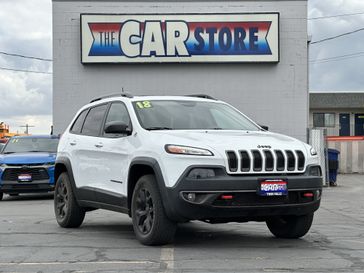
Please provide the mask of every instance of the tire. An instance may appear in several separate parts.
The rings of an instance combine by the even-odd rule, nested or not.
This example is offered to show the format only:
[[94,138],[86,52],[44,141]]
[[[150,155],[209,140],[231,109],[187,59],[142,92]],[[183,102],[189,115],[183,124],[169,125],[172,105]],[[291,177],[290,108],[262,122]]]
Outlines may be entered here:
[[85,215],[85,210],[81,207],[78,204],[73,191],[68,174],[65,172],[61,174],[57,180],[54,193],[54,207],[56,219],[58,223],[61,227],[68,228],[74,228],[79,227],[82,223],[84,219]]
[[313,220],[314,213],[300,216],[283,216],[270,219],[266,221],[266,223],[271,233],[278,238],[283,238],[296,239],[302,237],[307,234],[312,224]]
[[3,194],[4,193],[0,192],[0,202],[3,198]]
[[160,193],[154,175],[145,175],[139,179],[135,187],[132,198],[131,211],[133,226],[136,237],[143,245],[161,245],[169,243],[173,240],[176,230],[177,224],[168,219],[165,213]]

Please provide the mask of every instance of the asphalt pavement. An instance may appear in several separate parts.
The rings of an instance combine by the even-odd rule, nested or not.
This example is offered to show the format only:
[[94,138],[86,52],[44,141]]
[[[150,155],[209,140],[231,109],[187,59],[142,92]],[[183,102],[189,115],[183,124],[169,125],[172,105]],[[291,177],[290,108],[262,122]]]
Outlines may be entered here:
[[58,226],[54,217],[52,195],[24,195],[17,197],[6,196],[0,203],[0,272],[199,272],[219,273],[238,272],[364,272],[364,175],[341,175],[338,179],[338,187],[325,188],[321,207],[315,215],[314,223],[309,234],[299,240],[277,239],[272,236],[264,223],[234,223],[213,225],[197,222],[180,225],[173,244],[162,247],[149,247],[141,245],[135,238],[129,217],[122,214],[100,210],[88,213],[82,226],[77,229],[63,229]]

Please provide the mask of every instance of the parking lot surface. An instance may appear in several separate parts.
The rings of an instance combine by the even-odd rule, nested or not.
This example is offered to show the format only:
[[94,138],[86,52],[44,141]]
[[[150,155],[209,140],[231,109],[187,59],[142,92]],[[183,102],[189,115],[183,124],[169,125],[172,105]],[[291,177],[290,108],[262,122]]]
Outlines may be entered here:
[[174,243],[163,247],[147,247],[142,245],[135,239],[130,219],[126,215],[100,210],[88,213],[80,229],[61,229],[54,219],[52,195],[24,195],[17,197],[6,196],[0,203],[0,272],[214,272],[364,272],[364,175],[343,175],[338,178],[339,187],[325,188],[321,207],[315,215],[314,224],[308,235],[299,240],[277,239],[272,236],[264,223],[235,223],[214,225],[198,222],[187,223],[179,226]]

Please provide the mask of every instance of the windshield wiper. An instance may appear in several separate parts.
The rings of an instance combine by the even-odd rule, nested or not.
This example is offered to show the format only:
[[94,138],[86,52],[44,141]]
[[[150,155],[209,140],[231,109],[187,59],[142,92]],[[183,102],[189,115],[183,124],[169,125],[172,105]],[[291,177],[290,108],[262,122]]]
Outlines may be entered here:
[[149,130],[151,131],[152,130],[172,130],[172,128],[168,127],[148,127],[144,129]]

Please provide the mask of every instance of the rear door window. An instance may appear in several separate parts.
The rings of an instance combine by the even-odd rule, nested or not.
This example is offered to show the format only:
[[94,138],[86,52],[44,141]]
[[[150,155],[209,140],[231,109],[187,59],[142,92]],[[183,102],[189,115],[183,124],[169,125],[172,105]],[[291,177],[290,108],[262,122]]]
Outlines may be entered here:
[[107,104],[104,104],[91,108],[88,113],[82,128],[81,133],[84,135],[95,136],[99,136],[105,113],[107,109]]

